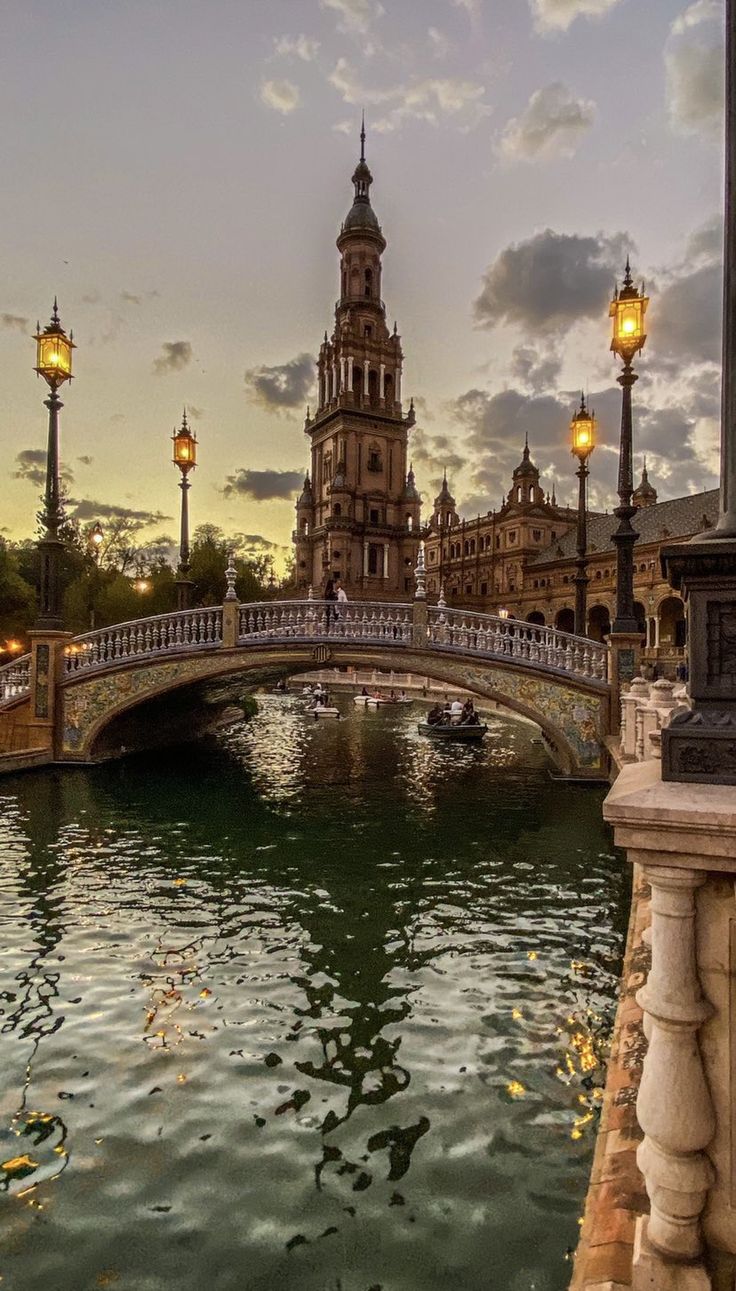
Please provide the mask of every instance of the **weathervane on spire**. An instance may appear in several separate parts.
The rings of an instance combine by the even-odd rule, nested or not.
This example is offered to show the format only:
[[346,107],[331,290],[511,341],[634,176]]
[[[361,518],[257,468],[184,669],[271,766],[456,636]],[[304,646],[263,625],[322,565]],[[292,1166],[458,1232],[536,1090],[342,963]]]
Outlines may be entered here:
[[361,130],[360,136],[361,144],[361,151],[360,160],[365,162],[365,140],[366,136],[365,127],[365,113],[363,109],[362,115]]

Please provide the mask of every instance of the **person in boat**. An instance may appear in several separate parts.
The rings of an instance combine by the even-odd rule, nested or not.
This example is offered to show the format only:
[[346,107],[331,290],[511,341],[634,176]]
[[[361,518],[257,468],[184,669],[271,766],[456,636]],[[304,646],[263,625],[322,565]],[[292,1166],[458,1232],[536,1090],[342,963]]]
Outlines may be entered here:
[[450,706],[450,714],[453,724],[457,724],[462,720],[463,712],[463,705],[459,699],[455,699]]
[[439,705],[435,705],[430,711],[427,718],[428,725],[440,725],[445,723],[445,714],[443,710]]
[[389,702],[393,703],[397,702],[397,698],[395,690],[392,688],[389,694],[388,698]]
[[402,689],[399,693],[399,697],[398,697],[401,702],[405,701],[407,697],[406,693],[404,689]]
[[366,688],[367,687],[363,686],[360,693],[361,697],[369,698],[369,693]]

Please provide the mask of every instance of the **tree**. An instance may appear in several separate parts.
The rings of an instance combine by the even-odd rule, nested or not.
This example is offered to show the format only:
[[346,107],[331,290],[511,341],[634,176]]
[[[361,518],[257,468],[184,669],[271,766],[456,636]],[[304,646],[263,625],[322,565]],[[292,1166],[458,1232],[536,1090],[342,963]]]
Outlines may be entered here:
[[21,571],[21,565],[16,547],[0,537],[0,642],[10,638],[22,638],[32,623],[35,615],[35,590],[31,582],[26,579]]

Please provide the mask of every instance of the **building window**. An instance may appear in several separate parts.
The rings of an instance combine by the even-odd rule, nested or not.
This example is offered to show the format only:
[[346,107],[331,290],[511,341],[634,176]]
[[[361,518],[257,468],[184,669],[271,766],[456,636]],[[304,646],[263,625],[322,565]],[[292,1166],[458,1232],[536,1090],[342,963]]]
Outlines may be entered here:
[[486,596],[488,593],[488,585],[485,581],[481,583],[480,588],[480,592],[482,596]]
[[372,325],[364,325],[364,337],[370,339],[372,336]]
[[471,584],[467,584],[465,589],[466,595],[472,595],[473,589]]
[[496,541],[495,539],[496,548],[500,548],[501,542],[500,535],[496,535]]
[[335,503],[333,507],[333,515],[336,517],[340,517],[342,513],[341,503]]
[[369,515],[369,520],[372,525],[378,525],[380,522],[380,514],[378,509],[371,509]]
[[539,529],[532,529],[532,535],[534,542],[540,542],[542,539],[542,531]]
[[376,576],[381,572],[383,551],[381,546],[374,544],[370,544],[368,551],[368,572],[369,576]]
[[515,544],[517,540],[517,531],[509,531],[508,538],[509,544]]
[[563,577],[563,585],[568,585],[569,583],[569,578],[566,574]]
[[368,470],[372,472],[380,472],[382,469],[382,463],[381,454],[378,448],[373,447],[369,449],[368,460]]
[[436,559],[436,551],[433,549],[428,552],[428,563],[435,563]]

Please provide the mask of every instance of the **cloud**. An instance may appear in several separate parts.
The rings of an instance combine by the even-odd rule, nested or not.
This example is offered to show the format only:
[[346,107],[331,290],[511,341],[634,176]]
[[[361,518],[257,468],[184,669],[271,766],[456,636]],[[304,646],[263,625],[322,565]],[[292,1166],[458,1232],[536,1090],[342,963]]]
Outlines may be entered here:
[[281,544],[274,542],[259,534],[236,533],[233,537],[233,544],[235,549],[244,551],[250,554],[263,554],[276,551],[285,551],[290,549]]
[[448,37],[436,27],[430,26],[427,33],[431,55],[438,59],[446,58],[452,47]]
[[718,139],[722,130],[724,91],[723,7],[720,0],[698,0],[674,21],[665,49],[666,97],[670,123],[677,132],[688,135],[695,134]]
[[384,108],[384,115],[371,120],[371,130],[380,133],[388,133],[400,129],[407,120],[418,120],[437,125],[441,122],[450,121],[463,131],[474,129],[492,110],[484,101],[485,86],[477,81],[460,78],[432,78],[418,79],[381,89],[371,89],[361,83],[355,70],[346,58],[340,58],[328,79],[346,103],[357,106],[369,105]]
[[271,366],[263,365],[247,370],[245,374],[245,381],[251,400],[271,411],[282,411],[300,408],[305,402],[315,383],[315,359],[311,354],[304,352],[284,364]]
[[501,136],[498,150],[508,159],[529,161],[538,158],[572,157],[583,136],[592,128],[597,108],[593,101],[575,97],[570,89],[560,82],[554,82],[533,93],[521,116],[510,119]]
[[174,518],[161,512],[135,509],[90,499],[77,500],[69,499],[67,506],[70,515],[75,519],[92,521],[100,519],[125,519],[138,524],[142,528]]
[[462,470],[466,463],[466,458],[458,452],[457,441],[445,434],[431,435],[417,427],[412,433],[410,449],[410,457],[415,467],[419,468],[420,477],[423,473],[422,467],[440,479],[445,469],[452,475]]
[[554,387],[560,373],[562,361],[559,353],[553,345],[541,351],[532,345],[520,345],[515,348],[512,354],[510,369],[511,375],[524,386],[534,393],[540,393]]
[[274,40],[274,48],[276,55],[283,57],[295,57],[309,63],[315,59],[320,48],[320,41],[302,34],[295,37],[283,36]]
[[176,341],[174,342],[163,342],[162,347],[162,355],[153,361],[153,370],[155,374],[162,375],[183,370],[190,363],[193,356],[192,346],[189,341]]
[[88,455],[79,455],[76,460],[81,464],[85,466],[89,466],[92,465],[94,460],[92,456]]
[[356,35],[365,35],[370,29],[375,20],[381,17],[385,12],[383,6],[376,0],[320,0],[320,7],[324,10],[335,13],[338,17],[337,29],[345,34]]
[[[42,488],[45,484],[47,455],[45,449],[26,449],[18,452],[15,460],[16,468],[13,473],[14,478],[28,481],[38,488]],[[73,471],[68,467],[62,464],[60,471],[62,483],[66,485],[73,483],[74,477]]]
[[567,30],[577,17],[601,17],[611,10],[620,0],[530,0],[536,31],[545,34]]
[[4,329],[16,329],[22,332],[26,331],[29,325],[29,319],[10,313],[4,312],[0,314],[0,326]]
[[262,103],[269,108],[286,116],[296,109],[300,101],[300,91],[296,85],[285,79],[263,81],[260,88],[260,98]]
[[226,477],[226,482],[222,491],[225,497],[230,498],[240,496],[249,497],[256,501],[291,499],[302,487],[304,476],[303,471],[291,471],[241,469]]
[[576,234],[561,234],[547,229],[526,240],[506,247],[484,273],[482,290],[473,305],[478,326],[491,328],[502,322],[519,325],[536,337],[563,332],[581,318],[598,318],[605,315],[615,276],[619,273],[631,241],[626,234],[581,236]]
[[687,240],[683,261],[661,275],[653,290],[647,321],[650,338],[648,357],[655,366],[664,370],[670,380],[688,366],[699,364],[720,363],[722,341],[722,267],[723,227],[721,215],[715,215],[695,229]]

